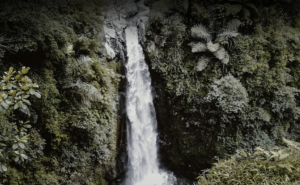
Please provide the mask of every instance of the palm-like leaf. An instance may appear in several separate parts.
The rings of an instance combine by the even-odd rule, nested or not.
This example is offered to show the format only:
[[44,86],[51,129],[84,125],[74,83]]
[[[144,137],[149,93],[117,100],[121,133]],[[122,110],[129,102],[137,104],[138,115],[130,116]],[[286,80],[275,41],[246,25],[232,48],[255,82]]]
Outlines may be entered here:
[[202,56],[199,60],[197,64],[197,71],[201,71],[205,69],[210,61],[210,58],[206,57],[207,56]]
[[80,95],[82,99],[82,103],[88,106],[90,106],[90,102],[100,102],[103,98],[102,94],[99,92],[97,88],[96,89],[93,85],[80,81],[82,80],[77,80],[76,83],[72,83],[67,86],[63,87],[66,88],[74,88],[76,92]]
[[206,44],[209,51],[214,52],[218,50],[220,46],[220,44],[218,43],[212,43],[211,41]]
[[193,42],[189,44],[192,48],[192,53],[201,52],[208,50],[207,49],[207,48],[206,44],[200,42],[196,43]]
[[224,64],[228,64],[229,60],[229,55],[227,51],[226,50],[224,58],[220,61]]
[[200,24],[200,25],[192,27],[191,30],[191,35],[193,38],[200,39],[205,39],[206,41],[210,41],[211,39],[211,35],[206,27]]
[[224,59],[227,52],[226,51],[222,46],[220,49],[215,52],[214,53],[215,57],[219,59],[219,60],[223,60]]
[[223,33],[218,34],[218,36],[217,40],[221,39],[219,38],[227,39],[234,38],[238,36],[240,34],[236,31],[228,30],[227,29],[222,32]]

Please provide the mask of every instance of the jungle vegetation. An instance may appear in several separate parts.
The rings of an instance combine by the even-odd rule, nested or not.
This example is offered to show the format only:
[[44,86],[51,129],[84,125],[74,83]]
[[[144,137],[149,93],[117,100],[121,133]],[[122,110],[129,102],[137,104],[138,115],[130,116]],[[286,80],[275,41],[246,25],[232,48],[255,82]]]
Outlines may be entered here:
[[[147,41],[144,46],[157,94],[155,101],[157,113],[159,136],[161,140],[160,149],[163,163],[177,174],[192,178],[197,176],[197,173],[204,169],[210,168],[215,161],[214,156],[224,159],[227,154],[234,154],[237,149],[245,149],[254,150],[257,146],[269,148],[282,145],[282,137],[299,142],[299,107],[299,69],[300,15],[296,8],[300,6],[299,1],[251,1],[243,0],[221,1],[202,1],[198,0],[182,1],[174,1],[166,0],[155,2],[152,6],[149,22],[147,26]],[[221,173],[220,169],[214,168],[209,174]]]
[[56,0],[52,1],[32,0],[22,0],[13,1],[5,0],[0,2],[0,73],[2,77],[0,84],[0,184],[6,185],[23,184],[55,185],[68,184],[105,184],[115,176],[115,163],[118,123],[118,100],[117,96],[120,77],[120,62],[108,62],[103,51],[103,38],[101,12],[104,6],[103,1]]

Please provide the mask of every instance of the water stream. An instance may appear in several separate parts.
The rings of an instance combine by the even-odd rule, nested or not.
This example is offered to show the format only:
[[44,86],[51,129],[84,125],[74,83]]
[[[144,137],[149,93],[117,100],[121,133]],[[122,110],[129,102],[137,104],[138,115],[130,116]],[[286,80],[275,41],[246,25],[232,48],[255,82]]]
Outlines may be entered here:
[[126,105],[127,117],[127,141],[128,143],[127,148],[129,161],[128,162],[128,168],[125,185],[167,185],[174,184],[175,180],[174,176],[170,175],[159,168],[159,163],[157,153],[158,149],[157,142],[156,115],[153,103],[153,98],[151,90],[151,80],[148,67],[144,59],[144,55],[141,47],[138,41],[138,32],[136,27],[130,27],[126,29],[126,41],[128,61],[126,65],[127,89]]

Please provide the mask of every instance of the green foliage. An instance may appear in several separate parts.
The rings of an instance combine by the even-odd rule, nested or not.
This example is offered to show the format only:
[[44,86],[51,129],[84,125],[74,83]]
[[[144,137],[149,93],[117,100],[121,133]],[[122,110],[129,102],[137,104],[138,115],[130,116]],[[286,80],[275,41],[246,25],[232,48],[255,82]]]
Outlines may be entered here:
[[26,150],[28,150],[28,142],[30,135],[27,130],[32,127],[27,120],[27,122],[19,121],[18,124],[14,123],[9,123],[6,117],[13,113],[12,109],[16,109],[20,108],[22,112],[30,116],[30,112],[26,104],[31,105],[30,101],[26,99],[33,95],[39,98],[42,96],[34,90],[39,86],[37,84],[33,83],[31,79],[27,76],[24,75],[28,73],[29,68],[23,67],[21,71],[18,71],[18,74],[14,76],[15,70],[11,67],[5,74],[2,81],[0,83],[0,92],[1,96],[0,103],[1,110],[0,119],[0,126],[1,130],[0,137],[0,172],[5,172],[8,170],[6,166],[13,159],[14,163],[20,164],[24,162],[29,159],[28,154],[26,154]]
[[13,76],[14,75],[16,71],[11,67],[7,73],[6,71],[3,77],[2,81],[0,83],[0,114],[8,114],[5,112],[11,112],[12,106],[14,110],[18,109],[22,110],[21,111],[29,116],[30,116],[30,112],[27,105],[31,105],[30,101],[28,99],[31,95],[35,95],[38,98],[42,97],[41,96],[35,89],[39,87],[36,83],[32,83],[32,80],[27,76],[25,75],[29,72],[28,71],[30,68],[23,67],[21,71],[20,72],[19,70],[17,75]]
[[231,75],[228,75],[216,81],[211,85],[211,91],[209,91],[207,97],[205,97],[205,101],[210,102],[214,102],[217,107],[221,108],[221,110],[228,114],[233,113],[243,113],[246,108],[248,104],[248,95],[246,90],[240,82],[240,81],[236,79]]
[[283,139],[283,141],[288,147],[275,147],[271,150],[267,150],[260,147],[256,147],[254,152],[247,150],[239,150],[236,154],[232,155],[226,160],[218,160],[210,170],[205,170],[203,174],[198,177],[198,184],[205,185],[209,185],[218,184],[222,185],[229,184],[276,184],[296,184],[300,183],[300,157],[299,153],[300,149],[300,143],[294,142],[289,140]]
[[[179,11],[177,13],[188,30],[188,34],[179,40],[175,37],[169,37],[163,45],[155,41],[155,35],[161,36],[162,21],[156,20],[150,21],[147,38],[145,45],[146,55],[152,71],[157,96],[155,102],[161,142],[161,154],[164,161],[171,169],[192,178],[196,176],[194,172],[208,167],[212,160],[212,156],[224,157],[224,153],[232,153],[239,148],[254,148],[258,146],[266,147],[278,143],[282,137],[300,142],[299,109],[300,70],[299,65],[300,58],[299,51],[299,15],[293,7],[299,7],[299,2],[278,1],[274,4],[270,2],[252,1],[253,7],[247,6],[247,1],[230,1],[230,5],[240,4],[242,8],[234,18],[232,14],[218,19],[216,5],[222,2],[198,1],[189,2],[191,12],[183,13]],[[250,13],[250,19],[254,24],[243,27],[241,25],[244,20],[243,9],[248,9]],[[215,53],[220,48],[225,49],[231,60],[225,66],[220,61],[225,52]],[[171,6],[164,15],[166,20],[172,16],[169,12],[173,11]],[[256,15],[264,15],[255,24]],[[182,43],[180,47],[176,46],[176,42]],[[227,32],[230,28],[233,32]]]
[[[34,185],[47,184],[106,184],[108,179],[113,178],[116,152],[118,108],[118,102],[117,93],[121,76],[117,70],[120,63],[106,61],[99,52],[102,45],[99,41],[101,36],[102,22],[100,15],[103,8],[103,1],[60,0],[48,1],[32,0],[24,1],[18,0],[13,2],[7,1],[0,1],[0,10],[2,14],[0,18],[1,27],[0,32],[4,34],[6,38],[13,41],[10,45],[10,52],[0,47],[0,71],[11,67],[17,68],[21,65],[29,66],[31,70],[27,77],[22,76],[27,82],[19,83],[25,88],[29,78],[39,85],[40,99],[30,98],[38,93],[32,85],[34,92],[29,89],[23,89],[19,85],[14,74],[10,77],[10,82],[16,83],[15,91],[25,93],[13,96],[17,103],[28,106],[31,117],[13,109],[15,104],[11,103],[5,113],[13,113],[6,120],[6,126],[14,130],[15,126],[19,131],[22,124],[17,121],[26,117],[30,120],[32,128],[27,130],[28,138],[24,152],[14,153],[12,147],[15,143],[16,150],[21,150],[24,145],[18,144],[22,137],[16,138],[12,137],[10,149],[10,156],[5,161],[1,159],[1,163],[7,168],[7,172],[1,174],[0,183],[5,184],[30,184]],[[22,155],[28,156],[27,160],[22,161]],[[26,100],[30,101],[31,106],[29,107]],[[14,161],[19,156],[18,164]],[[3,91],[7,94],[8,90]]]

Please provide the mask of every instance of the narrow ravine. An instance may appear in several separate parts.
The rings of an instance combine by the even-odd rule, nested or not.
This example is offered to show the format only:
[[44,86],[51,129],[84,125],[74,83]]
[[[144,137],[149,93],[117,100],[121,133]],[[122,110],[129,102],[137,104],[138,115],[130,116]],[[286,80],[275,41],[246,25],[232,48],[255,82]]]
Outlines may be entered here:
[[138,40],[138,32],[136,27],[130,27],[126,29],[126,41],[128,61],[126,65],[127,89],[126,105],[127,117],[127,139],[128,143],[127,147],[128,155],[128,169],[125,182],[125,185],[165,185],[174,184],[174,177],[159,169],[159,165],[157,153],[158,149],[157,142],[156,115],[153,103],[153,98],[151,90],[151,80],[149,70],[144,58],[143,52]]

